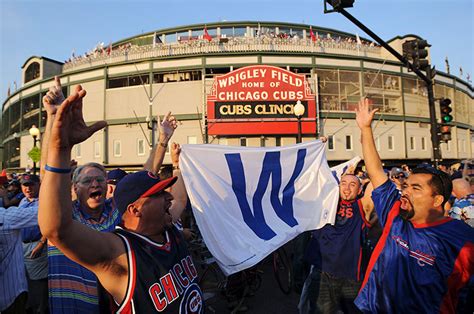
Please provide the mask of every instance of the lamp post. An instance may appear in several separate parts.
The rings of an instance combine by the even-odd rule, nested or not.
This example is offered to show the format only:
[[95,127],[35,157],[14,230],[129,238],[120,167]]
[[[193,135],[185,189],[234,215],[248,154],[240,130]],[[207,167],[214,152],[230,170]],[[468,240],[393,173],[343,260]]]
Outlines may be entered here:
[[297,143],[301,143],[302,141],[302,129],[301,118],[304,114],[305,112],[305,108],[303,104],[302,104],[300,100],[299,99],[294,107],[294,113],[297,118],[298,122],[298,130]]
[[[37,140],[38,137],[40,133],[40,131],[34,124],[29,130],[30,135],[32,136],[34,141],[33,144],[33,148],[36,148]],[[33,160],[33,174],[37,175],[36,174],[36,162],[37,161]]]

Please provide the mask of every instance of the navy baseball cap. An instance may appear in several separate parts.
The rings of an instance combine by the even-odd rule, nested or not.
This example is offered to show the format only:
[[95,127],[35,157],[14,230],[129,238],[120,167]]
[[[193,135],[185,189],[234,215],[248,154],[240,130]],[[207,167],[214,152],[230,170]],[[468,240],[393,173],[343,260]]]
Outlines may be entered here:
[[38,183],[40,182],[40,180],[38,176],[33,174],[23,174],[20,179],[20,184],[22,185],[26,185]]
[[127,175],[127,172],[119,168],[111,170],[107,174],[107,182],[112,181],[109,183],[113,183],[116,184]]
[[141,171],[126,175],[117,185],[114,194],[114,201],[121,215],[126,211],[129,204],[131,204],[140,198],[148,197],[161,192],[175,183],[178,178],[175,176],[164,180],[160,180],[159,177],[148,171]]

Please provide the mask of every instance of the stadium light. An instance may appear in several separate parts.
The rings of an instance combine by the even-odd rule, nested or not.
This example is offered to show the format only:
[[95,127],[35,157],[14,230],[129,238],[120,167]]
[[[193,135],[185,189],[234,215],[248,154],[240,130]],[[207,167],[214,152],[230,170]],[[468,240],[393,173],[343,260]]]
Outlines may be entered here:
[[298,132],[297,143],[301,143],[302,141],[302,131],[301,118],[304,114],[305,112],[305,108],[303,104],[302,104],[300,100],[299,99],[294,107],[294,113],[297,118],[298,122]]

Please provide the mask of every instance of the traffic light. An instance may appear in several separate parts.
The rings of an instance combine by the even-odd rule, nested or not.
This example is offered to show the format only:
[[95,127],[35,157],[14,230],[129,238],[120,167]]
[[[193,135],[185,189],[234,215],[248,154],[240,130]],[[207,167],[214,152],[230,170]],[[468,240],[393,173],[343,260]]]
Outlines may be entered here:
[[353,7],[353,4],[355,0],[326,0],[332,7],[333,5],[334,10],[337,11],[344,8]]
[[407,58],[412,61],[415,68],[422,70],[426,70],[429,66],[429,61],[427,60],[428,52],[427,47],[430,46],[426,40],[418,39],[414,39],[416,40],[411,40],[404,42],[402,46],[403,50],[403,55]]
[[441,120],[442,124],[450,123],[453,119],[453,117],[450,113],[452,112],[451,104],[451,100],[447,98],[441,98],[440,101],[440,106]]
[[448,124],[453,121],[453,117],[450,113],[452,112],[451,104],[451,100],[447,98],[442,98],[438,101],[440,101],[440,105],[441,123],[439,127],[440,140],[446,142],[450,141],[451,139],[451,126]]
[[451,140],[451,126],[447,125],[440,125],[439,129],[440,137],[440,141],[447,142]]

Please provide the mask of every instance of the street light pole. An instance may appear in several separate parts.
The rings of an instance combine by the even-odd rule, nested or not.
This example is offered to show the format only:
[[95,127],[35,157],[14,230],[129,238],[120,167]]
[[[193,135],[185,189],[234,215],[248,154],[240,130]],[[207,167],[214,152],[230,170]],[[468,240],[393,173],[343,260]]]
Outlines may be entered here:
[[[33,148],[36,148],[37,144],[37,139],[40,133],[40,131],[34,124],[29,130],[30,135],[33,137]],[[34,158],[33,161],[33,174],[36,175],[36,162]]]
[[301,119],[305,112],[305,108],[303,104],[302,104],[300,100],[299,99],[294,107],[294,113],[297,118],[298,124],[298,130],[297,139],[297,143],[301,143],[302,141],[302,124]]

